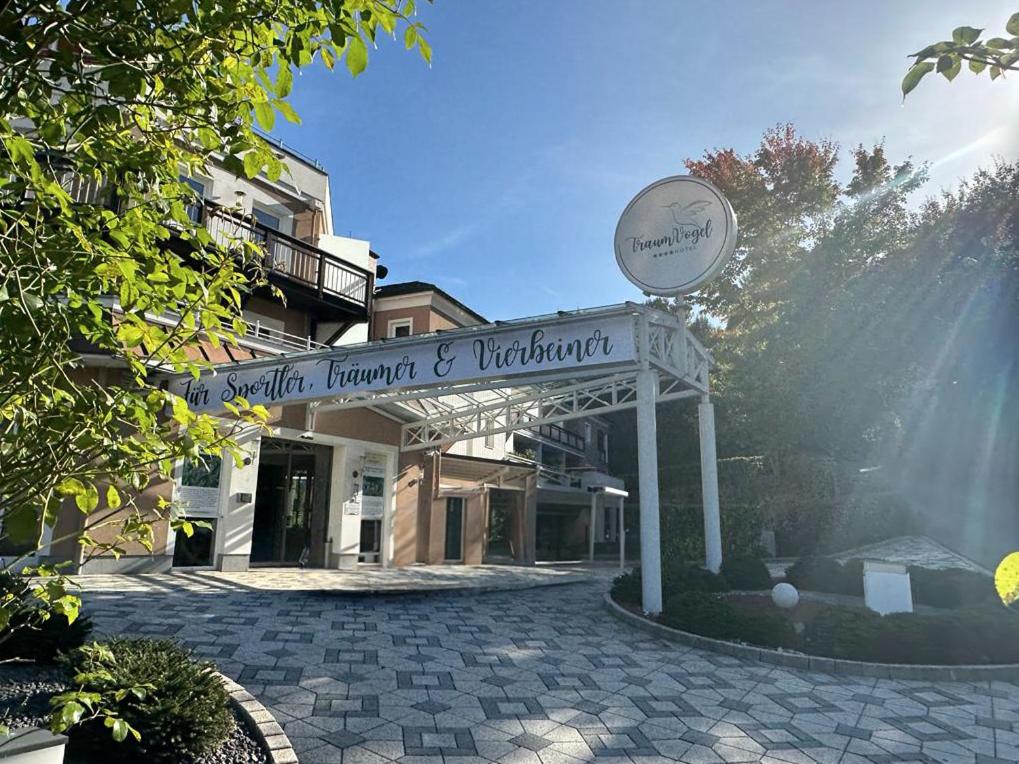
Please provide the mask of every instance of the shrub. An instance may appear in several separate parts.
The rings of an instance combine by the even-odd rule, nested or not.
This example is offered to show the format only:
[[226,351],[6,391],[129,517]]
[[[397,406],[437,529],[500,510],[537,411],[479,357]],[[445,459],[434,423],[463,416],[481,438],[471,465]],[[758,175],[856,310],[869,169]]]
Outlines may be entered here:
[[958,608],[974,606],[997,598],[992,577],[979,572],[962,569],[951,569],[935,570],[914,566],[910,566],[909,570],[914,602],[941,608]]
[[730,557],[725,559],[722,565],[721,573],[730,587],[737,590],[758,590],[769,589],[772,585],[772,579],[767,567],[763,561],[755,557]]
[[663,566],[663,596],[666,600],[672,595],[688,592],[721,592],[728,591],[729,587],[724,577],[707,570],[695,564],[677,562]]
[[642,581],[639,567],[634,569],[615,578],[612,585],[611,592],[612,598],[617,602],[635,605],[640,605],[642,600]]
[[1019,617],[998,605],[936,614],[891,614],[883,617],[867,609],[832,606],[820,612],[807,624],[803,636],[803,649],[808,653],[836,658],[889,663],[958,665],[963,664],[991,664],[1019,662]]
[[844,566],[828,557],[820,556],[807,556],[800,559],[786,571],[786,579],[799,589],[852,595],[863,596],[862,565],[859,561],[853,561]]
[[862,656],[870,652],[872,644],[876,637],[880,616],[872,611],[862,608],[832,606],[820,611],[805,627],[802,639],[804,651],[814,655],[853,660],[870,660],[871,658]]
[[92,630],[91,620],[87,616],[81,615],[70,623],[65,615],[54,612],[46,603],[34,596],[32,582],[0,569],[0,596],[8,604],[6,608],[11,614],[9,622],[0,632],[0,660],[21,659],[45,663],[53,662],[58,654],[72,650],[84,644]]
[[[668,565],[663,564],[662,579],[663,598],[667,600],[670,596],[686,592],[721,592],[728,591],[729,587],[725,577],[689,563],[676,563]],[[642,599],[642,577],[640,568],[636,568],[617,577],[613,582],[611,594],[616,601],[640,606]]]
[[[210,662],[194,660],[189,651],[172,641],[141,639],[120,639],[79,648],[62,659],[63,664],[75,675],[74,682],[83,692],[101,695],[100,705],[139,732],[140,740],[129,737],[116,749],[117,760],[136,760],[179,761],[188,757],[196,757],[215,749],[225,741],[234,727],[228,695]],[[99,717],[70,728],[71,743],[77,748],[111,750],[110,731]]]
[[671,627],[703,636],[718,639],[737,640],[753,644],[771,647],[790,647],[796,645],[797,639],[793,625],[780,615],[745,615],[736,610],[723,596],[702,592],[688,592],[671,597],[665,604],[661,621]]
[[738,614],[733,607],[720,596],[701,592],[685,592],[670,597],[665,603],[661,621],[668,626],[707,637],[718,639],[732,639],[738,637]]

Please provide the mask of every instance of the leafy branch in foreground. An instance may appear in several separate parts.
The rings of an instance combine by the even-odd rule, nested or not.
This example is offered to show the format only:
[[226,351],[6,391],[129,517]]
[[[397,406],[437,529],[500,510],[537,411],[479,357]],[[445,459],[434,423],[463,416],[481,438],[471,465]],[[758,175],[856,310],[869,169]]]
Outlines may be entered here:
[[[295,72],[319,59],[330,69],[341,60],[354,77],[366,69],[369,48],[388,35],[430,60],[431,53],[412,0],[346,0],[340,3],[299,0],[242,0],[226,3],[168,0],[157,3],[125,3],[120,0],[13,0],[0,4],[0,380],[0,552],[8,569],[36,574],[35,596],[52,615],[74,621],[79,600],[58,566],[18,569],[46,543],[68,558],[78,542],[86,560],[97,554],[119,555],[153,548],[153,522],[168,519],[187,534],[195,525],[175,516],[168,501],[144,498],[145,490],[169,482],[180,460],[199,461],[225,451],[236,460],[244,458],[235,438],[241,429],[264,427],[269,413],[238,398],[225,418],[199,414],[160,385],[159,376],[168,372],[198,375],[205,366],[198,345],[234,344],[245,329],[240,306],[253,287],[264,284],[263,253],[252,241],[216,241],[190,211],[197,201],[185,179],[215,164],[241,177],[278,179],[286,168],[255,127],[271,130],[277,114],[298,121],[289,99]],[[14,598],[0,598],[0,632],[10,625]]]
[[1006,71],[1019,71],[1019,11],[1011,16],[1006,24],[1005,33],[1011,37],[991,37],[985,40],[980,39],[985,30],[962,25],[953,31],[952,39],[934,43],[911,55],[914,61],[904,78],[901,86],[904,98],[914,89],[927,74],[935,71],[951,82],[957,76],[965,62],[971,72],[978,75],[986,71],[992,80],[1002,77]]

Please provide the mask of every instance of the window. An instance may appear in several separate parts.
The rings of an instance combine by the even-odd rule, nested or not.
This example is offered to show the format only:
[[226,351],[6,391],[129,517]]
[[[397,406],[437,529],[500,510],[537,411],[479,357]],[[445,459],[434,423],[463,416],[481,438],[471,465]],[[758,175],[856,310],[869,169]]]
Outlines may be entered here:
[[[491,433],[487,433],[484,437],[484,447],[491,450],[495,448],[495,436]],[[494,425],[494,423],[490,423],[490,425]]]
[[209,528],[194,526],[192,536],[188,536],[179,529],[174,540],[173,565],[181,567],[208,566],[213,564],[215,553],[216,518],[219,512],[219,501],[222,460],[219,456],[205,456],[200,460],[183,462],[177,494],[177,498],[183,506],[184,517],[210,524]]
[[598,455],[602,462],[608,462],[608,435],[606,431],[598,429],[597,434],[597,443]]
[[387,326],[387,337],[392,338],[410,336],[413,332],[413,318],[398,319],[390,320]]
[[173,567],[204,567],[213,565],[216,520],[204,520],[203,522],[209,523],[212,528],[194,526],[192,534],[189,538],[182,530],[178,530],[174,542]]
[[182,175],[181,174],[180,180],[191,188],[195,193],[196,199],[187,204],[185,209],[190,220],[195,223],[201,222],[204,210],[203,207],[203,202],[206,197],[207,185],[205,181]]
[[460,497],[449,497],[446,501],[446,519],[444,557],[445,561],[463,561],[463,528],[464,500]]
[[252,215],[258,223],[264,227],[277,231],[281,231],[281,218],[271,213],[256,206],[253,206]]

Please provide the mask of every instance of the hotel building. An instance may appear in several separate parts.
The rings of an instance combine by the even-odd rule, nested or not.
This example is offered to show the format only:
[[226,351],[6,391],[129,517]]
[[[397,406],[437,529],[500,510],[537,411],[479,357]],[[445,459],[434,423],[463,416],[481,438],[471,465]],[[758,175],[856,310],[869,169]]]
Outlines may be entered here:
[[[139,507],[153,506],[161,498],[175,502],[184,516],[208,522],[190,537],[171,532],[167,521],[156,522],[154,551],[132,546],[122,557],[101,556],[85,561],[76,539],[44,544],[40,557],[72,561],[80,572],[156,572],[190,567],[240,571],[256,566],[294,566],[347,569],[362,565],[519,563],[586,558],[603,543],[617,544],[620,532],[617,506],[593,508],[591,490],[624,488],[621,481],[608,474],[610,426],[598,416],[465,440],[428,450],[401,450],[401,426],[419,416],[425,401],[410,400],[346,409],[326,401],[270,407],[272,436],[251,430],[238,437],[245,454],[242,465],[228,458],[177,466],[175,480],[151,484],[138,499]],[[376,343],[488,324],[484,317],[433,283],[413,282],[379,284],[388,274],[367,242],[334,234],[328,176],[317,162],[278,146],[289,172],[278,182],[262,176],[246,181],[213,167],[208,176],[187,178],[201,199],[188,212],[222,242],[241,236],[264,249],[270,282],[284,293],[285,303],[264,289],[250,295],[243,307],[247,330],[235,348],[201,344],[200,352],[223,371],[247,361],[340,346]],[[113,529],[88,529],[88,518],[69,508],[44,540],[86,530],[101,539]],[[83,347],[80,354],[99,382],[119,373],[114,360]]]

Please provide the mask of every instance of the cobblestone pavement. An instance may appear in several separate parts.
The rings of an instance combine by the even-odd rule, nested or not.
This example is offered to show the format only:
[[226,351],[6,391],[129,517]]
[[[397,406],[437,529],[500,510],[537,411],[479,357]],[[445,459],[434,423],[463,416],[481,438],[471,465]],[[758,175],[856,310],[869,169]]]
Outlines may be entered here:
[[386,569],[367,566],[348,571],[286,567],[257,568],[242,572],[226,572],[210,570],[178,571],[165,574],[89,574],[76,579],[91,591],[149,591],[155,589],[166,591],[185,589],[193,592],[210,593],[243,589],[258,591],[328,591],[358,593],[467,590],[476,591],[523,588],[587,580],[593,577],[610,578],[619,572],[613,565],[593,563],[589,565],[527,567],[507,565],[449,566],[413,566]]
[[182,639],[255,694],[279,720],[303,763],[403,762],[465,764],[482,761],[545,764],[656,762],[971,762],[1019,761],[1019,687],[1005,683],[936,683],[837,677],[755,664],[658,640],[611,619],[601,608],[604,580],[553,587],[473,595],[453,594],[369,596],[227,589],[211,593],[187,588],[89,592],[85,598],[100,630]]

